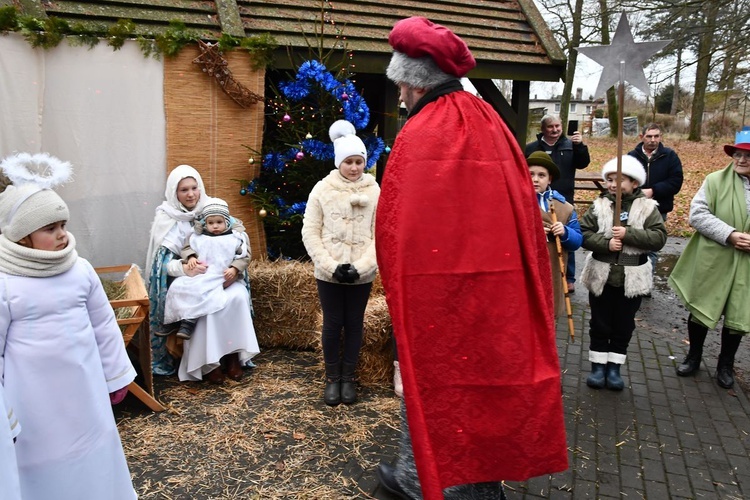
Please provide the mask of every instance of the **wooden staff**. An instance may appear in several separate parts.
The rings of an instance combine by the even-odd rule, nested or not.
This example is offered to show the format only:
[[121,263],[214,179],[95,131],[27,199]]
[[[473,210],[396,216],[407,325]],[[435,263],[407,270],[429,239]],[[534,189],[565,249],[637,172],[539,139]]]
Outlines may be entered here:
[[[563,287],[569,329],[571,341],[575,341],[575,329],[572,314],[572,309],[568,286],[565,273],[566,263],[564,262],[560,237],[554,234],[556,249],[560,270],[561,279]],[[549,213],[553,223],[554,224],[558,222],[552,198],[549,201]]]
[[619,103],[618,114],[617,158],[616,181],[616,191],[613,227],[621,226],[620,216],[622,204],[622,189],[621,185],[622,179],[622,164],[623,146],[624,106],[624,95],[625,89],[623,77],[623,73],[624,61],[620,61],[620,70],[619,68],[620,77],[618,89],[618,99]]

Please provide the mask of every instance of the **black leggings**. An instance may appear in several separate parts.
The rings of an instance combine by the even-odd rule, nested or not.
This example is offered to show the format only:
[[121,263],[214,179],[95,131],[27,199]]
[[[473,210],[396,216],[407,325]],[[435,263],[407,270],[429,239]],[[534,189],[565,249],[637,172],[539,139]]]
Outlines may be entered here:
[[373,283],[368,283],[356,285],[331,283],[317,279],[317,286],[323,315],[322,342],[324,361],[328,363],[337,363],[342,360],[340,356],[341,346],[341,330],[344,329],[343,352],[343,362],[353,364],[357,363],[362,342],[364,313]]

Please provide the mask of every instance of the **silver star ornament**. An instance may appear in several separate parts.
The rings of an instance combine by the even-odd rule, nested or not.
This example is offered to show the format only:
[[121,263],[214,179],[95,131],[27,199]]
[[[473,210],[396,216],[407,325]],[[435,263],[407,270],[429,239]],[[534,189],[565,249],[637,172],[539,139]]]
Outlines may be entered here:
[[646,95],[650,95],[650,89],[644,73],[643,66],[645,61],[668,45],[672,40],[665,40],[636,43],[633,38],[627,17],[623,12],[619,22],[611,44],[607,46],[578,47],[576,50],[603,66],[603,70],[595,93],[595,97],[603,96],[608,88],[620,82],[620,71],[622,67],[622,80],[626,81],[631,85],[643,91]]

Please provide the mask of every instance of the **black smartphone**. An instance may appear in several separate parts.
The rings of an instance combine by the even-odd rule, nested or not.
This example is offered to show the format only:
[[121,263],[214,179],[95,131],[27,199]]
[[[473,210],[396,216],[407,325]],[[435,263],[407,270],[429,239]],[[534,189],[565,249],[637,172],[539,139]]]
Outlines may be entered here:
[[565,134],[569,137],[573,135],[577,130],[578,132],[578,120],[570,120],[568,121],[567,134]]

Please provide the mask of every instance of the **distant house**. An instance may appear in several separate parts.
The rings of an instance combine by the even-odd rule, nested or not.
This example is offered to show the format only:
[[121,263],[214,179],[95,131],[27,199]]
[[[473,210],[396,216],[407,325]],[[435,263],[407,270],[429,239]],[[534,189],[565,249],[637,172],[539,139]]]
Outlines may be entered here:
[[[579,124],[578,130],[583,133],[591,130],[591,125],[595,110],[606,106],[606,102],[603,98],[595,99],[583,99],[583,88],[577,88],[575,98],[570,100],[568,116],[568,121],[577,120]],[[548,114],[550,115],[559,116],[561,111],[561,96],[545,99],[538,99],[535,95],[529,102],[530,115],[534,118],[542,119],[541,117]],[[530,124],[532,131],[538,124],[538,119],[536,124],[532,123]]]

